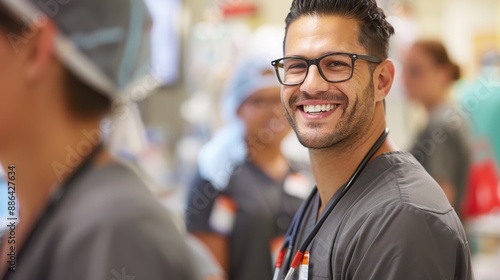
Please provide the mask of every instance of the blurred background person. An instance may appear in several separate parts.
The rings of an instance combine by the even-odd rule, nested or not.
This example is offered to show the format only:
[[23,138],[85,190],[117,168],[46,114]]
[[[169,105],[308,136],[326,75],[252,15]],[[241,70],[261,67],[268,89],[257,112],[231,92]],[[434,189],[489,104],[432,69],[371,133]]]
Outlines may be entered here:
[[[473,159],[469,176],[468,191],[463,210],[465,218],[471,220],[488,214],[497,212],[500,207],[499,179],[500,169],[500,129],[498,129],[500,117],[500,53],[493,49],[489,49],[481,58],[480,65],[480,72],[478,76],[474,81],[467,83],[461,88],[460,103],[468,117],[470,122],[472,134],[472,151]],[[487,227],[491,226],[491,223],[487,223]]]
[[459,214],[467,182],[467,177],[471,160],[467,125],[466,121],[450,100],[450,93],[453,83],[460,78],[460,67],[451,60],[442,42],[429,40],[430,41],[418,41],[412,45],[407,54],[404,64],[404,81],[410,99],[422,103],[428,114],[428,121],[424,130],[419,133],[411,152],[435,180],[440,184],[450,203]]
[[272,279],[273,257],[280,248],[287,229],[304,196],[308,194],[313,184],[300,166],[289,162],[281,150],[281,142],[291,132],[281,109],[280,88],[270,64],[272,53],[247,53],[237,66],[225,89],[222,99],[222,111],[226,123],[200,151],[197,175],[191,186],[188,197],[186,219],[188,230],[208,246],[227,274],[228,279],[242,280],[249,279]]
[[[133,132],[139,123],[128,88],[138,89],[133,83],[141,83],[149,76],[144,70],[149,64],[149,31],[151,22],[146,7],[142,1],[101,0],[45,1],[23,0],[0,0],[0,133],[0,159],[18,198],[19,220],[9,221],[10,231],[2,237],[0,263],[0,273],[4,279],[37,279],[41,280],[80,279],[106,280],[113,279],[199,279],[187,246],[172,219],[146,186],[142,176],[111,154],[106,135],[123,127]],[[103,120],[107,117],[113,118],[110,127],[104,127]],[[121,134],[125,143],[131,139]]]
[[485,53],[481,62],[481,72],[477,80],[475,89],[482,89],[486,98],[480,102],[480,107],[475,109],[472,115],[473,128],[477,134],[482,135],[488,139],[493,150],[497,167],[500,167],[500,129],[498,129],[498,120],[500,120],[500,50],[492,49]]
[[467,111],[469,118],[473,135],[486,141],[491,149],[492,155],[495,160],[497,166],[500,167],[500,129],[497,129],[500,118],[500,52],[494,49],[490,49],[481,57],[480,66],[480,71],[478,76],[475,80],[464,87],[460,99],[462,105]]

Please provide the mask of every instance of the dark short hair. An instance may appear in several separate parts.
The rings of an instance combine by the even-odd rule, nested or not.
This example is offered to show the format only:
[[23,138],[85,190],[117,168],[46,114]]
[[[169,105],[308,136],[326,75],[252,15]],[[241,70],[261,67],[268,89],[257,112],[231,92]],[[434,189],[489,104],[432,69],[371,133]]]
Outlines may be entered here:
[[[111,111],[111,100],[99,91],[85,83],[72,72],[66,69],[66,74],[64,87],[67,93],[66,96],[68,106],[75,115],[82,118],[102,117],[103,116]],[[11,14],[4,5],[0,1],[0,29],[2,29],[8,33],[13,33],[21,36],[26,27],[26,24]]]
[[286,19],[286,35],[290,25],[296,20],[303,16],[327,16],[331,15],[355,19],[359,22],[359,29],[360,31],[358,40],[362,46],[366,49],[369,54],[384,59],[388,58],[389,40],[394,33],[394,28],[387,20],[384,12],[377,4],[375,0],[293,0],[289,13]]

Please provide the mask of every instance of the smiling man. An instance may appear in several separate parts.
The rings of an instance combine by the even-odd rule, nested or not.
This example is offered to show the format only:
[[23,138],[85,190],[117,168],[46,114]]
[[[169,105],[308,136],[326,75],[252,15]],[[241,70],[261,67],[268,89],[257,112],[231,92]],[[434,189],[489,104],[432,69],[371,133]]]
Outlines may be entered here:
[[289,231],[282,254],[282,261],[277,263],[274,279],[472,279],[469,248],[463,228],[456,214],[438,185],[410,154],[399,151],[387,135],[384,100],[391,89],[395,73],[393,62],[387,59],[389,37],[395,32],[374,0],[294,0],[286,21],[287,29],[284,45],[285,57],[273,61],[278,78],[282,84],[282,103],[287,117],[301,143],[309,148],[312,170],[318,187],[299,211]]

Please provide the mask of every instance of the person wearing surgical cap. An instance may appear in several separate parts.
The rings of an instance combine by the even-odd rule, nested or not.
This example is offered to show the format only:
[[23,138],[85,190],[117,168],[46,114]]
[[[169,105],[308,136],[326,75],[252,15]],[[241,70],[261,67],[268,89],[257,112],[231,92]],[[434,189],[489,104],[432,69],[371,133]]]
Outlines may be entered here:
[[270,55],[265,53],[249,52],[238,63],[223,92],[221,102],[222,112],[226,125],[217,131],[213,137],[200,151],[198,162],[198,172],[190,187],[187,203],[186,222],[188,231],[206,244],[227,274],[227,279],[271,279],[274,258],[281,245],[285,232],[304,197],[310,190],[313,184],[303,166],[289,162],[280,149],[281,141],[291,132],[281,109],[280,88],[270,63]]
[[[133,106],[126,106],[130,92],[137,92],[135,85],[152,86],[151,82],[143,83],[147,77],[150,19],[144,3],[139,0],[74,0],[68,1],[0,0],[0,160],[7,175],[9,190],[9,230],[3,233],[0,249],[0,278],[11,280],[31,279],[44,280],[108,280],[112,279],[183,280],[199,279],[189,249],[172,219],[146,186],[139,174],[112,156],[103,135],[113,138],[114,131],[122,127],[135,132],[139,126]],[[106,126],[101,126],[103,119],[109,116],[113,121]],[[125,133],[118,133],[124,143],[129,141]],[[14,209],[19,211],[19,218],[14,217]]]

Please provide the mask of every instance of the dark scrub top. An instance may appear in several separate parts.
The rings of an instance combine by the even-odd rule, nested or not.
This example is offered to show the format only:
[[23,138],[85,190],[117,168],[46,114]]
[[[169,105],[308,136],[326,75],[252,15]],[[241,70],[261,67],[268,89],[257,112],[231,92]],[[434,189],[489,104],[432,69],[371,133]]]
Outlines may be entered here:
[[[410,154],[402,152],[395,152],[382,155],[370,161],[353,186],[336,206],[317,235],[309,249],[310,254],[309,279],[364,280],[438,280],[445,279],[452,280],[473,279],[469,249],[464,230],[455,212],[448,202],[443,192],[437,184]],[[295,252],[316,223],[317,212],[320,205],[319,195],[305,209],[305,212],[293,251]],[[283,279],[287,269],[282,269],[280,279]]]
[[122,279],[173,280],[194,280],[199,279],[187,247],[173,221],[150,191],[132,170],[120,164],[113,164],[105,166],[94,167],[81,175],[58,206],[47,224],[43,225],[27,246],[17,263],[17,271],[9,274],[8,280],[26,280],[30,279],[43,280],[118,280]]
[[428,123],[425,129],[419,134],[411,152],[414,156],[431,176],[438,181],[443,180],[452,184],[455,189],[455,200],[451,203],[459,212],[463,199],[466,187],[471,159],[471,153],[469,145],[467,124],[460,112],[453,107],[448,105],[444,105],[437,108],[430,114]]
[[193,182],[188,196],[186,218],[188,231],[192,233],[200,232],[220,234],[229,238],[229,265],[228,280],[239,280],[272,279],[273,260],[271,254],[271,247],[280,248],[283,237],[293,217],[303,200],[298,194],[302,192],[306,197],[314,185],[305,172],[297,173],[304,168],[292,166],[289,174],[283,182],[277,182],[264,173],[249,160],[234,169],[227,187],[223,190],[217,190],[207,181],[203,179],[198,175]]

